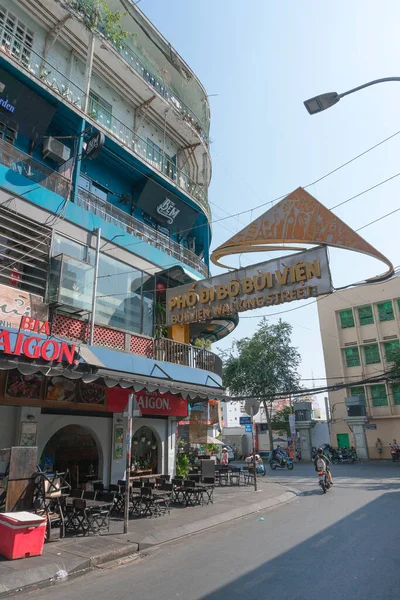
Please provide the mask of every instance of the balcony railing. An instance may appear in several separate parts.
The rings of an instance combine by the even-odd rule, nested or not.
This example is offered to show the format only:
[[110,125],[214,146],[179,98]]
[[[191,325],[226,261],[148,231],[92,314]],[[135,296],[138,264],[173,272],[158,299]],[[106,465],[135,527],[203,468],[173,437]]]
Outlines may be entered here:
[[[161,173],[172,181],[187,194],[195,200],[210,217],[210,210],[207,195],[207,189],[195,182],[182,170],[177,167],[169,156],[154,149],[149,149],[147,142],[136,133],[108,111],[91,96],[88,105],[88,115],[106,130],[122,144]],[[20,66],[38,79],[59,96],[82,111],[85,104],[85,93],[65,76],[56,66],[43,59],[42,55],[21,42],[18,38],[7,31],[4,27],[0,27],[0,37],[3,41],[0,50],[18,62]]]
[[154,341],[154,359],[184,365],[189,367],[207,370],[222,376],[222,359],[211,351],[186,344],[181,343],[165,338],[156,338]]
[[31,181],[40,185],[65,198],[69,197],[70,187],[70,181],[55,171],[44,165],[27,154],[5,141],[0,139],[0,163],[7,167],[14,172],[23,176]]
[[208,270],[206,265],[195,253],[172,240],[167,236],[149,226],[106,201],[99,198],[93,194],[82,188],[78,188],[78,192],[75,200],[76,204],[132,235],[157,248],[186,264],[207,277],[208,275]]
[[[208,125],[191,109],[184,102],[175,91],[160,78],[156,76],[145,62],[130,46],[123,42],[115,43],[99,23],[98,29],[107,39],[114,48],[128,64],[170,104],[179,112],[184,119],[188,121],[197,129],[203,140],[207,141],[208,137]],[[67,0],[68,5],[79,13],[93,12],[93,0]]]

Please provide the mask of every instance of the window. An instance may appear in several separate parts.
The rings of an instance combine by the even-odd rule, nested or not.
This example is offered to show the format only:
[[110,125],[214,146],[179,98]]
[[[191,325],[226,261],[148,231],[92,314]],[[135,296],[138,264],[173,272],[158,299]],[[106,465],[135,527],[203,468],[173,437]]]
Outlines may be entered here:
[[341,327],[343,329],[347,328],[351,328],[355,326],[354,318],[352,309],[347,309],[349,310],[344,310],[339,312],[339,315]]
[[21,62],[24,66],[28,66],[30,59],[33,42],[34,34],[27,26],[8,10],[7,10],[0,4],[0,45],[6,49],[14,58]]
[[393,403],[396,405],[400,405],[400,383],[395,383],[391,384],[391,391],[393,399]]
[[71,257],[81,261],[88,262],[94,265],[95,257],[95,251],[89,248],[85,245],[81,244],[59,234],[60,233],[55,233],[53,239],[52,256],[56,256],[63,253]]
[[80,175],[79,180],[79,187],[88,191],[95,196],[101,200],[108,201],[108,194],[107,190],[100,185],[88,178]]
[[394,320],[394,313],[393,306],[391,301],[390,301],[379,303],[377,304],[378,314],[380,322],[389,321],[390,321]]
[[0,122],[0,139],[2,139],[9,143],[9,144],[13,145],[17,136],[17,131],[14,129],[8,126],[3,122]]
[[162,159],[162,151],[160,147],[156,144],[149,138],[147,138],[147,156],[148,160],[157,165],[159,169],[161,169],[163,160]]
[[378,344],[370,344],[372,345],[367,345],[363,347],[364,349],[364,356],[366,365],[379,363],[381,362],[379,348]]
[[151,336],[154,332],[154,294],[150,291],[142,292],[142,271],[136,270],[126,264],[104,255],[100,255],[99,266],[99,273],[97,289],[96,314],[96,322],[110,327],[131,332],[144,333]]
[[367,305],[365,306],[357,308],[359,321],[360,326],[364,325],[373,324],[374,322],[372,306],[371,305]]
[[386,361],[389,362],[393,362],[397,356],[399,356],[400,345],[400,341],[398,340],[392,340],[394,341],[384,343],[385,357]]
[[92,91],[90,91],[89,96],[89,101],[88,112],[94,119],[105,127],[111,130],[112,122],[112,105]]
[[388,401],[385,384],[378,384],[376,385],[371,385],[370,388],[372,403],[373,406],[388,406]]
[[346,367],[351,367],[360,366],[360,358],[359,351],[358,347],[354,347],[352,348],[345,348],[344,353],[345,353],[345,357]]
[[350,397],[352,397],[359,396],[364,398],[365,400],[365,390],[364,386],[356,386],[351,388],[350,389]]

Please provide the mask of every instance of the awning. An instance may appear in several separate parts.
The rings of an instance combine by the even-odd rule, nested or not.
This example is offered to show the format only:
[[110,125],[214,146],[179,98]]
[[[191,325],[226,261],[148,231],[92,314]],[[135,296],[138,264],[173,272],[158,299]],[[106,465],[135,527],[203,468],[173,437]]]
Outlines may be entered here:
[[[218,399],[223,400],[225,396],[225,391],[217,377],[205,371],[200,374],[202,381],[198,382],[181,380],[171,377],[166,370],[167,366],[160,361],[156,361],[137,355],[110,350],[105,348],[82,345],[79,350],[80,361],[78,365],[73,366],[35,360],[29,361],[25,358],[7,358],[3,355],[0,359],[0,370],[18,369],[20,373],[26,376],[41,373],[48,377],[60,376],[73,380],[81,380],[85,383],[102,382],[109,388],[118,386],[124,389],[131,389],[137,392],[146,389],[151,392],[170,393],[192,401],[199,400]],[[185,376],[189,376],[195,370],[183,367]],[[130,365],[136,369],[129,369]]]

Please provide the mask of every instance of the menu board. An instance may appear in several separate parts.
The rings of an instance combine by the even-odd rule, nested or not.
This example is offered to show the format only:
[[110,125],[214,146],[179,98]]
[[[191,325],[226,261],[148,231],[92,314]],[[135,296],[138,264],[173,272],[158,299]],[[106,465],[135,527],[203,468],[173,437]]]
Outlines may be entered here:
[[79,401],[83,403],[100,405],[104,405],[106,401],[106,396],[107,392],[106,388],[102,386],[95,383],[87,383],[81,382],[80,391],[80,396]]
[[14,371],[8,373],[5,391],[5,395],[11,398],[15,398],[35,400],[41,400],[41,389],[44,378],[44,376],[40,374],[28,375],[23,375]]
[[46,401],[65,402],[76,402],[76,382],[62,377],[52,377],[48,379],[45,399]]

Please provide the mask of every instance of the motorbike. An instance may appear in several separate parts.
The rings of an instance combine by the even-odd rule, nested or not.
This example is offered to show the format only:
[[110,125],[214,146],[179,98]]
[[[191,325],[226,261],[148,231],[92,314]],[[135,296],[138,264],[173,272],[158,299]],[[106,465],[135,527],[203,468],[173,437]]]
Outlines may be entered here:
[[327,473],[326,469],[319,469],[318,472],[319,485],[321,486],[324,495],[327,492],[331,486],[331,484],[327,475]]
[[400,453],[399,448],[398,448],[391,446],[391,453],[392,461],[395,462],[399,460],[399,455]]
[[336,465],[346,463],[350,464],[354,464],[354,463],[357,459],[354,452],[347,452],[342,451],[339,449],[332,457],[332,463]]
[[280,463],[277,458],[271,458],[270,463],[270,467],[272,470],[276,470],[278,468],[282,468],[280,469],[288,468],[286,469],[291,470],[295,467],[294,466],[292,459],[287,456],[283,456]]

